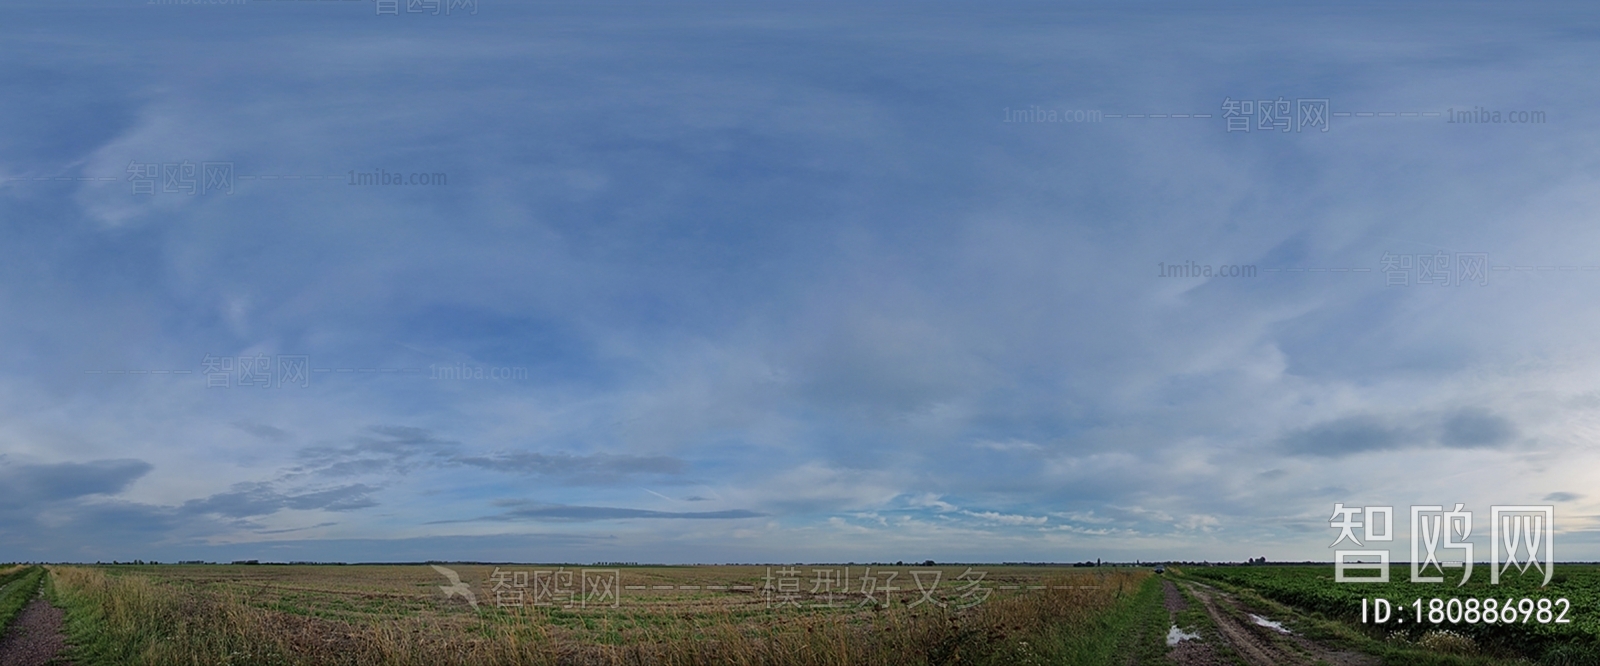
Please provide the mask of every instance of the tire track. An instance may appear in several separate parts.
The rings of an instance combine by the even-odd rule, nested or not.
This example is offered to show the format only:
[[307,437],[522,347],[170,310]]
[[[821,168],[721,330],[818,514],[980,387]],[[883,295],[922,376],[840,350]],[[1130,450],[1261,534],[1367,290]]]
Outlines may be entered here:
[[[1193,639],[1181,641],[1170,648],[1166,655],[1167,661],[1180,666],[1231,666],[1234,662],[1221,656],[1212,644],[1203,640]],[[1169,579],[1163,579],[1164,603],[1169,615],[1169,625],[1177,626],[1177,614],[1188,609],[1189,603],[1179,590],[1176,584]]]
[[1333,666],[1377,666],[1381,661],[1376,657],[1356,652],[1333,650],[1296,634],[1284,634],[1242,619],[1246,614],[1235,599],[1221,591],[1201,583],[1185,582],[1185,587],[1198,599],[1224,639],[1237,655],[1251,666],[1312,666],[1316,664],[1329,664]]

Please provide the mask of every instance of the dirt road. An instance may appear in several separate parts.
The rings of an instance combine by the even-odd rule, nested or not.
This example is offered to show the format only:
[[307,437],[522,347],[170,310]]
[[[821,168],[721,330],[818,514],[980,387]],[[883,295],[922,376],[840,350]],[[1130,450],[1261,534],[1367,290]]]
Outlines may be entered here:
[[65,638],[62,630],[64,615],[61,609],[57,608],[41,597],[36,597],[16,616],[0,638],[0,664],[7,666],[70,666],[70,663],[59,658],[65,646]]
[[[1197,582],[1185,581],[1184,585],[1203,606],[1224,640],[1250,666],[1310,666],[1321,663],[1337,666],[1375,666],[1381,662],[1375,657],[1357,652],[1334,650],[1286,630],[1259,622],[1230,595],[1217,589]],[[1180,664],[1210,664],[1205,661],[1180,661],[1179,650],[1175,648],[1168,656]],[[1260,618],[1266,622],[1272,622],[1266,618]],[[1183,647],[1187,642],[1178,644]]]
[[[1234,662],[1220,654],[1211,643],[1200,640],[1189,639],[1180,641],[1167,653],[1166,658],[1171,662],[1180,666],[1231,666]],[[1163,580],[1165,599],[1165,606],[1169,613],[1169,624],[1177,626],[1176,615],[1188,609],[1189,605],[1188,601],[1171,580]]]

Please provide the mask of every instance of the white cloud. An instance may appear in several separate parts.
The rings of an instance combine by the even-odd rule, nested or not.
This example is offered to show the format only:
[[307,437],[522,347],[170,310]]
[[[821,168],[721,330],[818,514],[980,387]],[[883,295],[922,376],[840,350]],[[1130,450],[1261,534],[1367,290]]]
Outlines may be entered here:
[[1044,525],[1048,520],[1048,516],[1029,516],[1014,514],[1004,514],[992,511],[976,512],[962,510],[961,514],[1004,525]]

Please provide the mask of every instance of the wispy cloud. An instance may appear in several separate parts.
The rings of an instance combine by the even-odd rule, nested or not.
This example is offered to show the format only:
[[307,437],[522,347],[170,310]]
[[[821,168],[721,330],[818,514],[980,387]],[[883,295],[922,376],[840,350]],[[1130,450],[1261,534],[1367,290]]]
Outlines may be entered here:
[[761,518],[769,514],[740,509],[698,512],[678,512],[612,507],[571,505],[546,505],[519,501],[502,503],[503,506],[511,506],[511,510],[480,520],[522,520],[564,522],[577,522],[630,519],[694,519],[711,520]]
[[548,476],[569,476],[586,481],[612,481],[631,474],[677,475],[684,472],[688,466],[681,460],[665,456],[645,456],[598,454],[579,456],[561,453],[547,454],[528,452],[506,452],[487,455],[451,458],[450,462],[470,466],[512,473]]

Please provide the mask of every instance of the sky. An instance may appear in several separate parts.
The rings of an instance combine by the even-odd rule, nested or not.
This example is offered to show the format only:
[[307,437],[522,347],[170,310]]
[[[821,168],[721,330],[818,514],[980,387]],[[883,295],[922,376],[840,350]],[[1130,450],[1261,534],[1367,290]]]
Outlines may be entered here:
[[1412,506],[1462,504],[1477,515],[1473,539],[1486,551],[1492,505],[1552,505],[1557,559],[1600,560],[1600,78],[1600,18],[1585,3],[721,2],[397,2],[209,2],[0,2],[0,550],[0,560],[704,562],[1332,560],[1334,507],[1394,506],[1402,555]]

